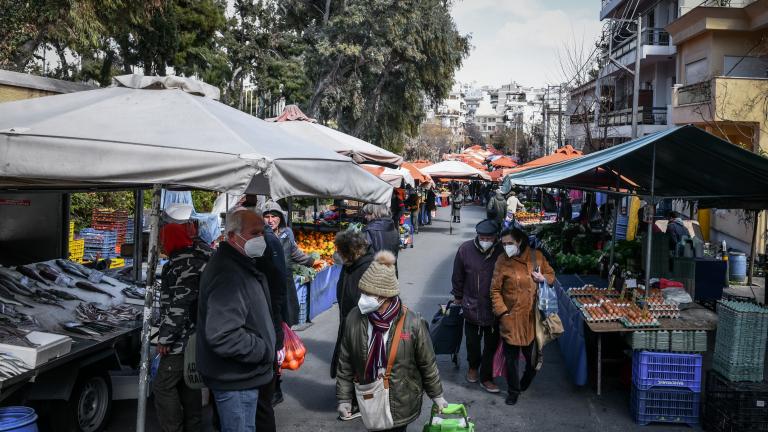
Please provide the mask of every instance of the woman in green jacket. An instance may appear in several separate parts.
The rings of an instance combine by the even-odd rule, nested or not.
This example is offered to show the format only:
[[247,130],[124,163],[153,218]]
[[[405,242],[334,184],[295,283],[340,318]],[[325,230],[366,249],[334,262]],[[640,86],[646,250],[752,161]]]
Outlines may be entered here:
[[[338,411],[341,418],[351,416],[352,399],[356,398],[355,384],[370,384],[385,375],[396,325],[404,314],[403,324],[398,343],[398,347],[389,379],[389,402],[393,425],[388,431],[405,431],[408,425],[419,417],[425,391],[440,411],[449,404],[445,400],[434,353],[426,322],[416,313],[407,309],[400,300],[398,282],[395,273],[395,257],[390,251],[379,251],[359,282],[361,296],[357,307],[347,315],[337,371],[337,389]],[[371,419],[364,418],[364,423],[369,424]]]

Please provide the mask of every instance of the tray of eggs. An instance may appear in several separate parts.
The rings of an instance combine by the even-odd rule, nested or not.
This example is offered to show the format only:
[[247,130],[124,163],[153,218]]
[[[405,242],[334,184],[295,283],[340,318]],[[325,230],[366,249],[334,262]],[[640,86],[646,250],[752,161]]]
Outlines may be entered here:
[[629,303],[619,302],[605,299],[596,306],[585,306],[583,310],[585,318],[589,322],[604,322],[615,321],[627,315],[629,309],[632,305]]
[[637,310],[633,308],[634,309],[629,309],[627,315],[619,320],[626,328],[633,328],[656,327],[660,326],[660,322],[648,311]]
[[568,295],[573,297],[576,296],[596,296],[617,297],[621,294],[614,289],[600,288],[595,287],[591,285],[587,285],[583,287],[576,287],[568,289]]

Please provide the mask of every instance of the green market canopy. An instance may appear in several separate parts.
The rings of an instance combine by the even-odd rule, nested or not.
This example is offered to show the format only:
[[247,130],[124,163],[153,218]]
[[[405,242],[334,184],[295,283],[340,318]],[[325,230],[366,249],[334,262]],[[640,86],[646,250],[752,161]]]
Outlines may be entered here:
[[525,186],[546,186],[572,188],[585,188],[584,180],[591,173],[597,173],[600,168],[614,172],[629,180],[620,187],[630,194],[649,195],[664,198],[698,200],[700,207],[755,209],[768,209],[768,159],[725,141],[692,125],[687,125],[666,130],[578,158],[509,175],[505,178],[504,183]]

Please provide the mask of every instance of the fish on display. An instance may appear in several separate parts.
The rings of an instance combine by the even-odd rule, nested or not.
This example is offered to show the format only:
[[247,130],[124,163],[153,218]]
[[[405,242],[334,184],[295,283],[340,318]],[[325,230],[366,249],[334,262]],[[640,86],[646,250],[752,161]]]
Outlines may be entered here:
[[66,310],[66,307],[60,304],[57,299],[52,299],[39,292],[36,292],[33,300],[38,303],[48,305],[55,306]]
[[3,377],[8,378],[18,375],[28,371],[31,369],[25,362],[14,356],[8,353],[0,353],[0,373]]
[[70,301],[75,300],[80,301],[84,301],[84,300],[68,292],[60,290],[54,289],[48,289],[45,291],[60,299],[64,300],[68,300]]
[[42,283],[50,287],[50,283],[44,279],[34,270],[28,267],[24,266],[16,266],[16,270],[23,275],[38,282]]
[[70,332],[86,336],[101,336],[101,333],[88,328],[84,326],[78,322],[64,322],[59,325],[64,329]]
[[0,274],[0,282],[8,289],[15,294],[26,296],[31,296],[32,292],[25,286],[14,279],[3,274]]
[[75,287],[88,291],[94,292],[107,295],[112,298],[116,298],[114,295],[102,289],[97,287],[89,282],[83,281],[78,281],[75,283]]
[[138,300],[144,299],[145,295],[144,296],[145,290],[138,288],[130,287],[122,289],[122,292],[125,296],[131,298],[136,299],[140,299]]
[[57,265],[59,267],[65,272],[78,277],[86,279],[90,276],[82,269],[74,265],[74,263],[61,259],[56,259],[55,262]]
[[8,344],[24,346],[29,347],[36,347],[40,345],[31,342],[27,337],[27,333],[18,329],[8,326],[0,326],[0,342]]
[[26,288],[29,289],[30,282],[38,283],[37,282],[28,280],[29,278],[12,269],[0,266],[0,276],[4,276],[14,281],[18,284],[22,285]]
[[0,280],[0,297],[2,297],[0,300],[1,301],[8,304],[12,304],[18,306],[35,307],[17,298]]

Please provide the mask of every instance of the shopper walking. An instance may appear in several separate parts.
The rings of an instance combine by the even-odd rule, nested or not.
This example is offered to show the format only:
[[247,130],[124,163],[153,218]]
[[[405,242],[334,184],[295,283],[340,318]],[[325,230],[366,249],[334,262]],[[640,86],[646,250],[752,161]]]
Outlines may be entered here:
[[191,389],[184,382],[184,353],[189,337],[195,330],[200,278],[213,251],[203,242],[193,240],[191,224],[172,224],[164,225],[160,232],[160,243],[163,253],[168,256],[168,262],[163,268],[161,275],[160,308],[161,314],[157,350],[160,360],[157,374],[153,382],[154,401],[160,427],[163,432],[199,431],[201,426],[202,397],[200,391]]
[[340,317],[337,340],[331,365],[331,377],[335,379],[339,351],[346,317],[357,305],[360,296],[359,281],[373,260],[374,252],[362,233],[351,230],[337,232],[335,240],[336,253],[341,257],[343,267],[337,283],[336,294]]
[[197,368],[205,384],[212,390],[220,418],[222,432],[238,432],[255,431],[256,406],[260,387],[270,382],[273,378],[275,351],[275,334],[270,307],[270,296],[265,276],[254,267],[252,259],[263,255],[266,248],[264,237],[264,221],[260,215],[244,209],[239,209],[226,216],[226,242],[222,242],[203,273],[198,311]]
[[519,211],[525,211],[525,208],[521,201],[518,198],[516,192],[511,191],[508,195],[506,202],[506,209],[507,213],[511,212],[513,215]]
[[408,210],[410,214],[410,222],[413,229],[413,234],[418,234],[419,230],[419,213],[421,205],[421,198],[419,194],[416,189],[410,188],[407,191],[407,198],[405,202],[405,205]]
[[451,213],[452,219],[454,223],[460,223],[461,219],[461,209],[463,205],[464,195],[461,187],[456,187],[453,192],[451,199]]
[[503,226],[504,222],[507,212],[507,207],[506,200],[503,193],[499,190],[497,190],[493,197],[490,200],[486,207],[487,209],[487,218],[492,219],[501,227]]
[[365,204],[362,208],[362,214],[367,224],[362,231],[366,237],[368,242],[372,246],[374,253],[383,250],[387,250],[393,253],[397,257],[400,247],[399,231],[390,214],[386,206],[377,204]]
[[432,212],[435,212],[437,208],[436,201],[436,194],[433,187],[427,190],[426,197],[426,225],[432,225]]
[[465,379],[471,383],[479,382],[481,387],[491,393],[499,393],[499,389],[493,381],[493,359],[499,340],[499,330],[497,321],[493,312],[490,294],[491,279],[496,262],[502,251],[498,236],[499,229],[494,220],[484,220],[476,225],[476,237],[463,243],[455,255],[452,279],[454,302],[462,307],[465,324],[465,336],[469,368]]
[[[369,430],[405,431],[408,425],[420,416],[423,395],[425,391],[439,410],[447,407],[426,322],[416,313],[407,309],[399,297],[400,290],[395,271],[395,256],[389,252],[383,251],[378,253],[360,280],[359,286],[361,293],[357,308],[353,309],[347,317],[340,353],[337,374],[337,394],[339,416],[343,418],[351,414],[353,399],[357,399],[359,404],[364,408],[376,403],[378,397],[389,397],[389,413],[384,409],[367,411],[362,408],[363,422]],[[383,391],[362,396],[366,387],[388,386],[389,396]]]
[[[529,248],[528,238],[524,231],[516,228],[501,232],[501,241],[504,251],[497,260],[491,284],[491,296],[494,313],[499,317],[501,334],[504,341],[504,351],[507,366],[508,394],[505,402],[509,405],[515,405],[520,394],[529,387],[536,373],[533,358],[535,339],[535,312],[538,283],[545,282],[552,284],[554,280],[554,272],[540,251]],[[524,373],[521,380],[519,372],[519,358],[521,351],[525,359]],[[533,254],[535,254],[535,261],[541,268],[534,268]]]

